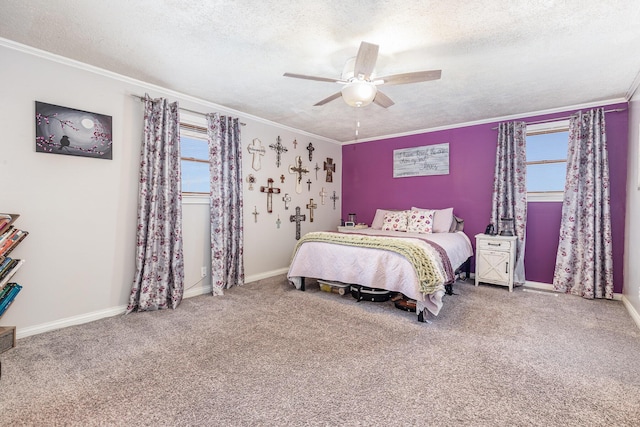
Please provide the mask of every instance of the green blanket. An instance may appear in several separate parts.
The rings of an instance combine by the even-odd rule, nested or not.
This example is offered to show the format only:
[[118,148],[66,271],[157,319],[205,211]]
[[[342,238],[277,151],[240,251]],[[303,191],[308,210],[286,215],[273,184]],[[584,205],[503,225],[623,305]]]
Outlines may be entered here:
[[443,275],[438,273],[436,263],[423,248],[413,243],[400,239],[393,238],[353,234],[346,234],[326,232],[310,232],[303,236],[298,242],[293,252],[294,256],[301,245],[307,242],[321,242],[376,249],[392,251],[401,255],[409,261],[415,269],[420,285],[420,292],[427,294],[431,294],[442,287],[443,283]]

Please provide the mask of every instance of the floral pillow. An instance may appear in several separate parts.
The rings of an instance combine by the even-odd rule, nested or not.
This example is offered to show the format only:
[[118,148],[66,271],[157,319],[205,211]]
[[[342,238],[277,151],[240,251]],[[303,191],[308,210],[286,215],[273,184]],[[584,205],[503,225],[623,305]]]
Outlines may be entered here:
[[417,233],[432,233],[433,231],[434,218],[435,210],[422,210],[412,209],[409,213],[408,218],[408,222],[407,231]]
[[395,212],[389,212],[385,213],[382,228],[382,230],[391,231],[407,231],[407,211],[397,211]]

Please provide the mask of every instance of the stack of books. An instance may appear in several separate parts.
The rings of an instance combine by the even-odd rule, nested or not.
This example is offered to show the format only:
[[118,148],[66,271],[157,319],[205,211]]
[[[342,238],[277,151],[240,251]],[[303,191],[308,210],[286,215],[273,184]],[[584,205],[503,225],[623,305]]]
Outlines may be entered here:
[[16,283],[7,283],[0,291],[0,318],[11,304],[15,298],[22,288],[22,286]]
[[0,262],[2,262],[7,255],[28,235],[28,232],[16,228],[13,223],[19,215],[15,214],[0,214]]

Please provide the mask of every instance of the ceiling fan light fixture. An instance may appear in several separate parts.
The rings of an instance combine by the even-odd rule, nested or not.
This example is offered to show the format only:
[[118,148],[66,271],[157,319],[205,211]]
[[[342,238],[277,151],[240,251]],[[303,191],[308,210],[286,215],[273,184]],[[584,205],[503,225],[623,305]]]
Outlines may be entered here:
[[376,86],[370,82],[359,80],[354,80],[343,87],[341,91],[343,100],[349,105],[353,107],[362,107],[370,104],[375,98],[377,91]]

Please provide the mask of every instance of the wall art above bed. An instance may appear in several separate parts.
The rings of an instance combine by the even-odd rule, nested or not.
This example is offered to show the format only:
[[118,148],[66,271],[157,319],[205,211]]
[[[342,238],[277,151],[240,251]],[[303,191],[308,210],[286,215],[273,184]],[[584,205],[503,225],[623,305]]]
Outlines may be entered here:
[[440,175],[449,175],[449,143],[442,143],[433,145],[393,150],[393,177],[396,178],[417,176]]

